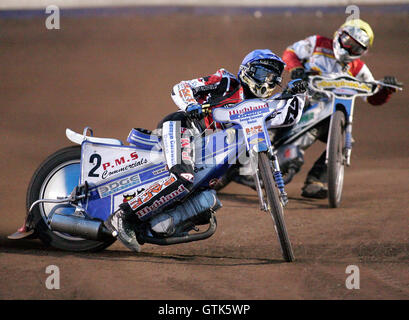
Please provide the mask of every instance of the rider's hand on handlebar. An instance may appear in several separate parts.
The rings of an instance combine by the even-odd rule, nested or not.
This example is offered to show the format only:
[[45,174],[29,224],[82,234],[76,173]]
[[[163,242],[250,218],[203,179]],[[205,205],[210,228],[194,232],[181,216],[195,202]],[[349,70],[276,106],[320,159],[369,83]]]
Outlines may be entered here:
[[301,79],[308,82],[308,76],[315,75],[319,72],[313,71],[308,71],[303,68],[304,67],[299,67],[294,69],[293,69],[290,74],[291,79]]
[[287,84],[287,87],[285,91],[289,93],[295,95],[293,94],[304,93],[307,89],[308,85],[307,84],[304,80],[300,79],[296,79],[291,81]]
[[308,81],[308,75],[306,71],[303,67],[300,67],[293,69],[290,74],[291,79],[301,79],[305,81]]
[[202,108],[202,106],[198,104],[190,104],[186,109],[186,111],[191,119],[195,120],[199,120],[203,119],[205,115],[204,114]]
[[[388,84],[396,86],[401,86],[402,84],[397,81],[396,77],[392,76],[386,76],[380,81],[386,84]],[[389,87],[384,86],[383,89],[386,90],[391,93],[397,91],[397,89]]]

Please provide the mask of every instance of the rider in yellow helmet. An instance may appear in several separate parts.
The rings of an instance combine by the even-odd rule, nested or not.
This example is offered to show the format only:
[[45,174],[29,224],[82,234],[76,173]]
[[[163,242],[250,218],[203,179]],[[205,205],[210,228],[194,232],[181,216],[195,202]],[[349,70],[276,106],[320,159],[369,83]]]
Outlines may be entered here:
[[[318,35],[314,35],[300,41],[296,42],[287,48],[283,54],[283,59],[286,64],[286,70],[290,72],[292,79],[301,78],[307,81],[308,75],[315,74],[324,74],[345,73],[351,75],[362,81],[373,81],[374,77],[365,63],[360,59],[368,50],[372,46],[374,39],[374,34],[372,29],[368,23],[360,19],[352,19],[345,22],[334,34],[333,38],[329,38]],[[326,174],[327,168],[325,162],[325,150],[309,172],[302,190],[302,196],[312,198],[326,198],[328,191],[326,185]],[[326,144],[329,124],[329,121],[323,121],[311,129],[304,135],[294,142],[294,145],[298,146],[303,158],[303,152],[317,140],[321,140]],[[389,100],[390,96],[395,90],[388,87],[382,87],[376,94],[367,98],[367,102],[373,105],[378,105],[383,104]],[[383,79],[383,83],[396,85],[397,81],[395,77],[388,76]],[[298,171],[304,160],[297,159]]]

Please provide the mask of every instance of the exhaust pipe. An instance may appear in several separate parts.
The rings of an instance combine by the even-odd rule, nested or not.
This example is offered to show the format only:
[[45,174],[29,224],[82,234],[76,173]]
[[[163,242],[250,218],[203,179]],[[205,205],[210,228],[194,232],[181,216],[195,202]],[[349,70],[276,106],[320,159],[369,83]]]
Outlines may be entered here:
[[67,233],[71,235],[76,236],[90,240],[97,240],[101,241],[109,239],[112,239],[112,235],[109,231],[104,225],[103,222],[95,220],[91,220],[75,216],[69,216],[55,213],[49,221],[49,225],[53,231],[59,231],[57,232]]

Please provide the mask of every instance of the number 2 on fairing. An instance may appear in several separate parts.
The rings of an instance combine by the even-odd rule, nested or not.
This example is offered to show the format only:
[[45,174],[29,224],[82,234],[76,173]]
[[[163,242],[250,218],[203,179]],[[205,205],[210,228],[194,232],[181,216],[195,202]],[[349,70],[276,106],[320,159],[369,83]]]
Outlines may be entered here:
[[102,159],[100,155],[98,154],[92,154],[89,161],[90,163],[94,164],[95,159],[97,161],[95,165],[89,172],[88,176],[91,177],[99,177],[99,174],[95,174],[95,172],[101,165]]

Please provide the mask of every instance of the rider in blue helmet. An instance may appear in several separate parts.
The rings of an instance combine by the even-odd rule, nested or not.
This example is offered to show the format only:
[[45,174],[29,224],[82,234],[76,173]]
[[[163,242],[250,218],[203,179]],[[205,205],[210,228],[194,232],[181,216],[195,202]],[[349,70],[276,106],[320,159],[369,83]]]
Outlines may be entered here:
[[262,98],[267,98],[271,96],[277,84],[281,84],[282,79],[281,75],[284,69],[285,65],[284,61],[278,56],[267,49],[255,50],[249,53],[243,60],[239,68],[238,77],[243,87],[245,96],[247,98],[255,97]]
[[[152,232],[160,233],[160,237],[169,237],[175,229],[172,221],[195,218],[204,221],[209,218],[209,210],[215,210],[220,206],[215,194],[211,196],[205,191],[185,200],[178,198],[182,203],[166,213],[160,213],[171,204],[171,201],[164,201],[160,199],[173,199],[172,195],[179,189],[190,191],[193,184],[195,172],[192,142],[193,138],[192,127],[193,120],[202,130],[209,129],[217,130],[221,125],[214,122],[211,113],[206,115],[202,109],[202,104],[210,104],[214,108],[237,103],[246,99],[271,97],[276,86],[280,84],[282,80],[281,75],[285,66],[283,60],[268,49],[253,50],[245,57],[240,66],[237,77],[223,68],[218,70],[215,74],[187,81],[182,81],[174,86],[171,95],[174,101],[180,110],[165,117],[158,125],[161,132],[163,152],[171,175],[171,184],[157,192],[151,194],[150,200],[144,203],[139,195],[131,200],[120,205],[120,209],[108,218],[105,224],[111,231],[117,233],[120,240],[129,248],[135,251],[140,249],[132,225],[138,218],[147,214],[157,214],[154,220],[162,221],[156,225],[152,225]],[[303,92],[305,88],[302,81],[292,81],[291,88],[292,93]],[[252,181],[252,177],[237,175],[237,182],[246,184],[247,179]],[[155,206],[155,211],[150,210]]]

